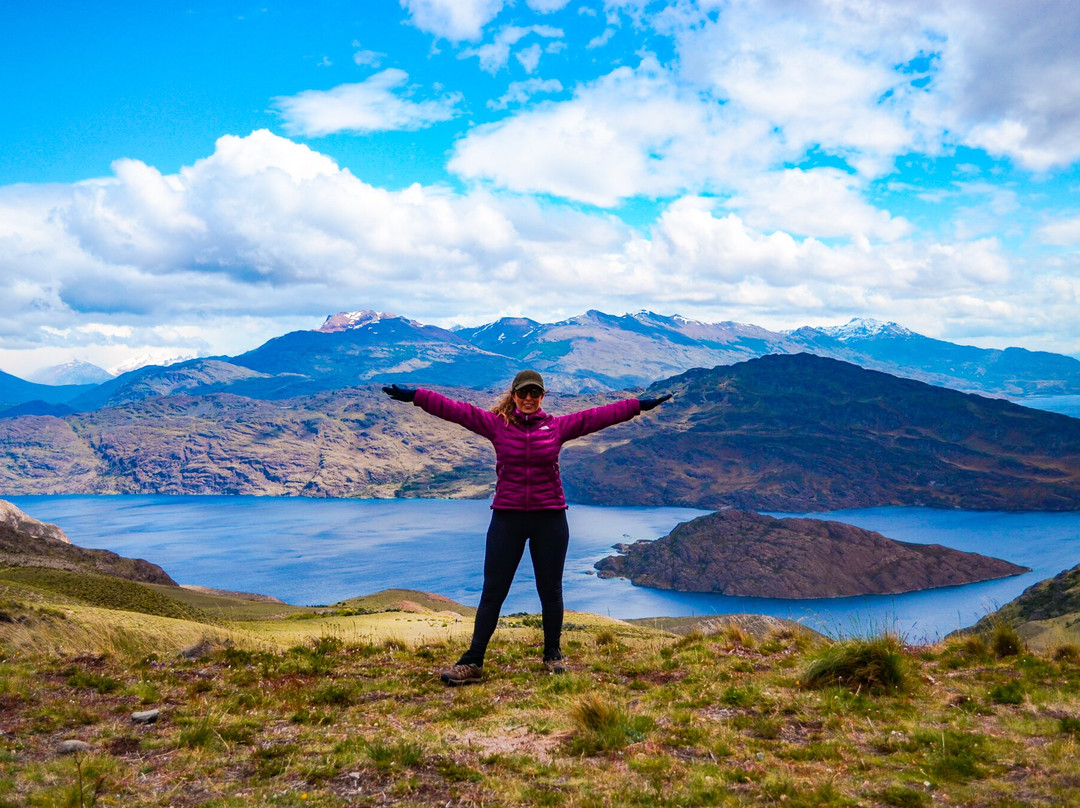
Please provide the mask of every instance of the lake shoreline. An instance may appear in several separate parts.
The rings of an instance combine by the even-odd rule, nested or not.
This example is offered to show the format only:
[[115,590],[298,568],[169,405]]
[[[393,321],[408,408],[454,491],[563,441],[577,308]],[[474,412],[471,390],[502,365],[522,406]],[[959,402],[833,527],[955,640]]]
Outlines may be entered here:
[[[290,604],[322,606],[389,588],[405,588],[441,594],[465,605],[475,605],[482,582],[483,537],[489,517],[488,500],[364,500],[214,495],[58,495],[7,498],[35,518],[59,524],[77,545],[106,549],[157,563],[182,584],[270,595]],[[901,594],[791,601],[648,590],[617,579],[601,580],[592,569],[620,541],[659,538],[678,524],[708,511],[672,508],[572,506],[568,512],[572,538],[564,582],[566,608],[620,619],[754,613],[796,620],[831,635],[861,634],[887,628],[915,640],[938,638],[977,621],[1036,582],[1074,566],[1080,553],[1080,514],[940,511],[914,508],[884,508],[791,515],[848,522],[901,541],[933,543],[999,557],[1033,568],[1033,572],[1007,579]],[[523,561],[503,612],[539,611],[529,562]]]

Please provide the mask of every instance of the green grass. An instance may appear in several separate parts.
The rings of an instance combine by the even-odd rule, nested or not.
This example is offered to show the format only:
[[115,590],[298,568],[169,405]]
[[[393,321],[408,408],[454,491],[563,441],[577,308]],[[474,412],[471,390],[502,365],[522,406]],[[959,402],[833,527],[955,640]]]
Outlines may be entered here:
[[27,567],[23,568],[0,568],[0,581],[7,580],[46,590],[91,606],[168,617],[196,622],[214,623],[218,621],[202,610],[162,593],[161,589],[107,575],[100,575],[85,571],[75,572],[53,569]]
[[[548,677],[541,666],[542,636],[516,617],[496,634],[480,685],[446,689],[436,671],[454,660],[468,639],[451,617],[439,624],[430,613],[397,612],[287,620],[272,612],[215,625],[75,604],[74,597],[23,582],[8,596],[30,623],[0,623],[0,807],[86,805],[162,808],[166,806],[380,806],[384,805],[603,806],[1052,806],[1068,804],[1080,779],[1080,660],[1070,653],[1024,651],[999,657],[987,637],[980,646],[965,638],[911,649],[889,635],[827,644],[792,633],[752,634],[744,624],[682,635],[575,614],[563,642],[573,661],[572,673]],[[200,659],[181,658],[175,650],[211,631],[213,649]],[[85,740],[92,750],[80,760],[56,754],[56,743],[65,737]],[[150,707],[162,710],[156,724],[134,725],[129,716]],[[220,616],[215,599],[197,607]]]

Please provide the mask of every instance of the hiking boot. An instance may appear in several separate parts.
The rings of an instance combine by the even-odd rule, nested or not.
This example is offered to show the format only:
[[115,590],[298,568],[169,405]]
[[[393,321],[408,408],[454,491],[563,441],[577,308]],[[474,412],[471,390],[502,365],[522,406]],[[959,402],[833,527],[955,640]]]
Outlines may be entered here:
[[465,663],[459,663],[441,672],[440,678],[443,683],[449,686],[455,686],[480,682],[482,678],[482,666]]
[[544,659],[544,665],[545,669],[548,674],[563,674],[569,671],[569,662],[564,656],[557,659]]

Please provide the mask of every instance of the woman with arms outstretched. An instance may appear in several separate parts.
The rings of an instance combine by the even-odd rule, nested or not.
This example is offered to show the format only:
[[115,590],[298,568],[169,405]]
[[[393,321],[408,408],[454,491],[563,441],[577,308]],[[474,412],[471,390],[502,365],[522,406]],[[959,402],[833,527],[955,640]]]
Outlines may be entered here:
[[560,647],[563,618],[562,578],[569,537],[566,515],[567,506],[561,482],[558,460],[563,443],[631,419],[669,399],[670,394],[657,398],[629,399],[563,416],[550,416],[541,407],[546,392],[540,373],[527,369],[516,375],[509,390],[491,412],[428,390],[391,386],[382,388],[394,400],[410,402],[431,414],[460,425],[491,440],[496,454],[496,486],[486,544],[483,587],[470,646],[455,665],[441,672],[441,680],[451,686],[481,681],[484,657],[527,541],[542,609],[544,640],[543,662],[548,673],[563,673],[567,666]]

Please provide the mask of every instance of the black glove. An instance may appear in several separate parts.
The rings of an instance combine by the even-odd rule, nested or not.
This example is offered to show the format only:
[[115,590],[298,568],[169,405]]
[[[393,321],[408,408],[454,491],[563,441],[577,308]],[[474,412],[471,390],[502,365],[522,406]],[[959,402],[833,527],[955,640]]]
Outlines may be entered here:
[[403,387],[394,384],[389,387],[385,386],[381,389],[394,400],[405,402],[413,402],[417,391],[413,388]]
[[639,400],[641,411],[647,411],[652,409],[664,402],[672,398],[672,394],[666,394],[658,398],[640,398]]

